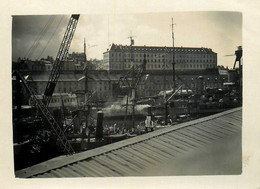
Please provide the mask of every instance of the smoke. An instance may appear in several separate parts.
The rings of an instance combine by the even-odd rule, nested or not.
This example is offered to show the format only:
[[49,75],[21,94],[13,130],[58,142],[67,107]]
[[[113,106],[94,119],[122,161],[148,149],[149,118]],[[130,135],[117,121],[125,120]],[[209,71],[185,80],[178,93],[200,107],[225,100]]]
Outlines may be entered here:
[[136,105],[136,111],[142,113],[140,114],[145,114],[146,116],[147,112],[146,109],[151,106],[147,104],[144,105]]
[[105,116],[120,115],[120,112],[124,112],[125,107],[124,106],[126,103],[127,98],[126,96],[122,99],[117,100],[119,101],[110,102],[106,102],[103,109],[102,109],[104,113],[104,117]]
[[[108,116],[124,116],[126,112],[126,108],[127,96],[125,96],[125,97],[117,101],[112,102],[108,102],[106,103],[104,108],[102,109],[105,117]],[[147,111],[145,110],[150,106],[147,104],[143,105],[136,105],[135,108],[135,112],[136,114],[147,115]],[[127,114],[130,115],[132,114],[132,103],[128,98],[128,103]]]

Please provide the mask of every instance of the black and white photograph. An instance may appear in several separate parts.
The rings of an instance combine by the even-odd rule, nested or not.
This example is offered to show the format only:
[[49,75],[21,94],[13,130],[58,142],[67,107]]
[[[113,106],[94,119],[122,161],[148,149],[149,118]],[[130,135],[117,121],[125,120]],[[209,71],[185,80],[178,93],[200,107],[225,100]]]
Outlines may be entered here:
[[15,177],[22,178],[104,177],[153,176],[200,175],[240,175],[242,171],[242,135],[243,76],[242,12],[215,11],[193,12],[184,12],[146,13],[108,15],[104,14],[97,15],[83,14],[61,15],[12,15],[12,74],[12,113],[13,149]]
[[259,113],[260,104],[259,87],[260,69],[258,52],[260,27],[259,2],[255,0],[250,1],[230,0],[195,1],[157,0],[73,0],[25,0],[7,0],[0,3],[1,14],[0,21],[1,60],[0,79],[0,150],[0,188],[42,189],[49,188],[105,188],[109,189],[124,188],[164,189],[177,188],[260,188]]

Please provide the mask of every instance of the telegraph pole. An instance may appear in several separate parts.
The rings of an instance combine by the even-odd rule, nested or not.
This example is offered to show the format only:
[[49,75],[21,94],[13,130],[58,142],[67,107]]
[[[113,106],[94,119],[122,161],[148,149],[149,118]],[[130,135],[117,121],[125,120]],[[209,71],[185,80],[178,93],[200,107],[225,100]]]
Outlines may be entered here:
[[135,128],[135,94],[136,96],[135,92],[136,94],[134,79],[135,76],[133,75],[135,75],[134,70],[134,64],[133,49],[134,41],[133,36],[128,37],[130,38],[130,54],[131,62],[132,68],[131,66],[132,72],[132,76],[131,89],[132,105],[132,128]]
[[172,69],[173,73],[172,72],[173,75],[173,91],[175,92],[176,85],[175,74],[175,56],[174,41],[174,29],[173,25],[174,27],[173,21],[173,17],[172,20],[172,25],[171,23],[172,29],[172,37],[173,47],[172,52],[173,60],[172,67],[173,71]]
[[166,91],[166,50],[168,49],[165,49],[165,52],[163,56],[164,70],[164,75],[163,79],[164,81],[163,83],[164,97],[165,113],[165,125],[169,124],[168,123],[168,110],[167,106]]
[[[88,92],[88,68],[87,59],[86,50],[86,46],[85,37],[84,39],[84,56],[85,68],[84,72],[85,76],[85,100],[83,108],[86,112],[85,113],[85,127],[83,127],[83,138],[82,143],[83,145],[84,137],[85,133],[87,128],[88,128],[88,119],[89,109],[89,105],[87,104]],[[88,141],[87,146],[89,146],[90,142],[90,131],[89,129],[88,136]]]
[[85,71],[85,103],[84,107],[86,107],[87,100],[88,86],[88,79],[87,75],[88,71],[87,59],[86,50],[86,46],[85,37],[84,40],[84,58],[85,68],[84,73]]

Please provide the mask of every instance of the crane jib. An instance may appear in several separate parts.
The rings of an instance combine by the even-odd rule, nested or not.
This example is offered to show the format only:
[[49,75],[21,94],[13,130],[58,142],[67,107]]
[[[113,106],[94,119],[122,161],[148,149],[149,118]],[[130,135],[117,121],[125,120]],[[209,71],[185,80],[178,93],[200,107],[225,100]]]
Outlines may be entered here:
[[80,15],[78,14],[72,14],[74,15],[70,16],[77,20],[79,19]]
[[56,83],[54,82],[50,82],[49,85],[48,90],[45,91],[44,95],[47,96],[52,96],[53,93],[55,89],[56,85]]
[[44,103],[47,107],[51,99],[57,83],[60,75],[61,70],[63,66],[65,60],[67,56],[68,51],[77,25],[80,14],[73,14],[71,16],[66,30],[62,41],[57,55],[56,60],[53,65],[49,79],[45,90],[43,100],[44,98]]
[[40,113],[43,117],[49,124],[57,137],[59,143],[60,149],[61,147],[65,154],[73,154],[74,150],[68,140],[66,136],[62,127],[58,124],[48,108],[48,104],[50,101],[54,91],[59,78],[63,63],[67,55],[77,24],[79,18],[79,14],[73,14],[70,19],[66,30],[58,52],[56,60],[51,71],[51,72],[45,91],[43,99],[43,101],[37,99],[35,91],[29,87],[24,78],[17,71],[16,73],[17,77],[19,77],[26,89],[29,94],[30,94],[32,102],[36,105],[39,110]]

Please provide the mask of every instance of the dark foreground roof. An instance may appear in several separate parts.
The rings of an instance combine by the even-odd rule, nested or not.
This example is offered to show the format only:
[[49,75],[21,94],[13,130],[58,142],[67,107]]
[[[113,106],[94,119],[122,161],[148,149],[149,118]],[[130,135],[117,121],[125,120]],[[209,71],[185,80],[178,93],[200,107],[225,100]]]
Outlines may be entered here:
[[[165,128],[116,143],[69,156],[61,156],[45,162],[16,172],[16,177],[27,178],[72,177],[87,177],[120,176],[166,175],[172,171],[162,173],[162,169],[181,167],[182,173],[189,169],[195,169],[194,166],[198,167],[197,163],[199,158],[204,164],[207,159],[206,169],[213,169],[213,172],[205,172],[208,174],[227,174],[217,170],[219,166],[219,162],[224,161],[223,167],[231,166],[229,161],[236,163],[238,158],[238,167],[241,168],[241,152],[236,154],[232,152],[233,147],[241,149],[241,142],[231,145],[230,141],[235,140],[234,136],[238,136],[240,142],[241,140],[242,108],[236,108],[221,113],[180,124]],[[216,157],[222,154],[228,154],[231,156],[225,157]],[[222,143],[222,146],[216,145]],[[213,161],[208,160],[213,159]]]

